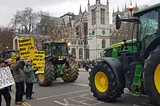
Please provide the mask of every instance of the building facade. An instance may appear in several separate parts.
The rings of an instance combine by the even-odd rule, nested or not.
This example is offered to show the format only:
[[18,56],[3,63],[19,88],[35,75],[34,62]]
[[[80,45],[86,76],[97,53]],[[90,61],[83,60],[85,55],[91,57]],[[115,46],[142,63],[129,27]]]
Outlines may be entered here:
[[91,6],[89,0],[88,3],[88,37],[89,53],[89,59],[92,60],[98,58],[100,58],[100,52],[110,45],[110,32],[109,15],[109,1],[107,0],[106,4],[101,4],[101,1],[100,0],[96,0],[96,4],[92,5]]
[[[53,29],[51,35],[49,35],[46,39],[46,35],[42,35],[44,31],[41,30],[43,29],[38,29],[38,31],[35,30],[34,34],[35,38],[35,45],[38,45],[36,49],[41,49],[40,42],[42,43],[42,40],[55,37],[54,38],[67,40],[70,44],[69,48],[71,54],[75,56],[77,61],[88,60],[92,60],[100,57],[100,52],[110,45],[110,33],[109,14],[109,2],[110,1],[106,0],[106,4],[101,4],[101,0],[95,0],[95,4],[94,5],[90,5],[90,1],[88,0],[88,9],[83,12],[82,12],[81,7],[80,5],[79,14],[77,15],[69,12],[65,14],[60,17],[56,17],[46,16],[44,17],[52,21],[56,24]],[[14,37],[13,44],[13,48],[16,49],[18,48],[17,40],[23,37],[26,37],[26,35],[18,35]],[[31,35],[27,35],[28,38]],[[35,34],[38,32],[38,35]]]
[[[117,14],[121,16],[121,18],[131,18],[132,16],[132,15],[128,8],[127,9],[127,5],[125,3],[125,7],[121,12],[118,6],[117,11],[113,11],[115,10],[113,8],[112,19],[112,23],[113,23],[110,27],[111,43],[112,44],[114,44],[121,41],[125,39],[128,40],[128,39],[132,39],[132,33],[135,39],[136,31],[136,27],[131,23],[126,22],[122,22],[121,27],[119,30],[117,30],[115,25],[116,17]],[[134,8],[132,12],[132,13],[139,10],[137,4],[135,4]],[[134,32],[133,30],[134,28]],[[131,4],[132,6],[132,3]]]

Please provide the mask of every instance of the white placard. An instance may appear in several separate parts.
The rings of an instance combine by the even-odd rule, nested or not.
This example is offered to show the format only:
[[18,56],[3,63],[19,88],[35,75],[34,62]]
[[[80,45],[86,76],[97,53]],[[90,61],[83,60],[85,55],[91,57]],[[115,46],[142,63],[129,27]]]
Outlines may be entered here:
[[4,68],[0,68],[0,89],[4,88],[11,85],[15,84],[14,79],[12,75],[11,71],[9,67],[2,67]]

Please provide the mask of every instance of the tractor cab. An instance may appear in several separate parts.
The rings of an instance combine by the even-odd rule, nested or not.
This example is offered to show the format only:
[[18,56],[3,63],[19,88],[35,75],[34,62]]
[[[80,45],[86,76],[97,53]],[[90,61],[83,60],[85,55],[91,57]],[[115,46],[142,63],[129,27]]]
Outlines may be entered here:
[[8,50],[2,53],[1,57],[2,57],[6,60],[11,58],[12,56],[13,55],[18,54],[16,55],[20,56],[20,52],[17,50],[10,49],[12,50]]
[[45,52],[46,58],[46,60],[48,60],[52,62],[53,63],[60,64],[64,64],[65,60],[66,61],[68,54],[69,56],[68,49],[68,44],[65,42],[45,42],[43,47]]
[[[145,60],[149,55],[150,51],[154,50],[159,45],[160,39],[160,3],[157,4],[156,4],[147,8],[141,10],[134,13],[133,12],[133,17],[128,19],[123,18],[123,20],[118,14],[116,17],[116,29],[120,29],[122,21],[126,22],[130,22],[136,25],[134,26],[137,27],[137,48],[138,46],[140,56],[143,56]],[[133,35],[132,36],[133,38]]]

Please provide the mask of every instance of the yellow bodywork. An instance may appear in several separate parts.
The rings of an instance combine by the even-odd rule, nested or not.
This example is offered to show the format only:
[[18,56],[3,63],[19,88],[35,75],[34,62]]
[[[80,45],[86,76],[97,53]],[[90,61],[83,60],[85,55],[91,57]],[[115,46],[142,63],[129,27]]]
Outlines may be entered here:
[[154,81],[156,88],[160,95],[160,64],[159,64],[156,69],[154,75]]
[[41,82],[45,81],[44,80],[44,74],[38,74],[38,78],[40,81]]
[[94,81],[96,87],[99,92],[106,92],[108,88],[108,78],[105,74],[104,72],[97,72],[95,76]]

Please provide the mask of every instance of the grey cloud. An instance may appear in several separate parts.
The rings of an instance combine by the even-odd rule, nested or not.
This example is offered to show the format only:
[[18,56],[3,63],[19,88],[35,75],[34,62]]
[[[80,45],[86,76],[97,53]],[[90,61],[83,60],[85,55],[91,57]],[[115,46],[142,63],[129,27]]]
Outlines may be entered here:
[[[5,25],[5,26],[9,23],[11,18],[12,18],[14,13],[18,10],[21,10],[25,8],[26,7],[30,7],[34,9],[34,11],[45,10],[43,11],[48,11],[51,15],[56,16],[60,16],[68,12],[74,12],[76,14],[78,13],[80,4],[82,5],[82,10],[84,11],[87,6],[88,0],[0,0],[0,11],[1,15],[0,20],[0,27],[1,25]],[[124,7],[125,3],[126,2],[128,6],[130,1],[130,0],[109,0],[110,4],[110,12],[114,11],[113,10],[113,8],[117,9],[118,5],[120,8]],[[135,2],[137,1],[138,6],[139,5],[146,4],[150,4],[159,3],[159,0],[135,0],[131,0]],[[95,4],[95,1],[97,0],[90,0],[90,4]],[[102,0],[100,1],[104,4],[108,1],[106,0]]]

